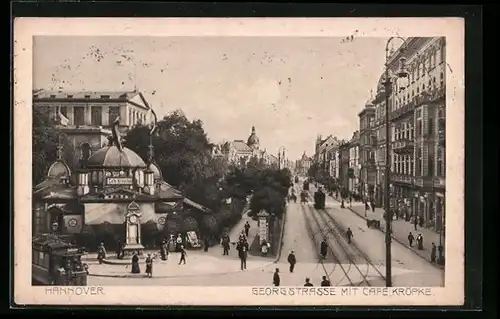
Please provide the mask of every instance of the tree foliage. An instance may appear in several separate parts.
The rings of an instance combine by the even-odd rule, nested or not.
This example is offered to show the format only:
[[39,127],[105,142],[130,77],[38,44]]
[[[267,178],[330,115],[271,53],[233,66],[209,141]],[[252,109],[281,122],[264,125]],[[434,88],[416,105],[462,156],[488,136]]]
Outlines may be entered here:
[[[199,120],[190,121],[179,111],[174,111],[158,122],[157,134],[151,137],[154,148],[154,158],[162,173],[164,178],[168,183],[181,190],[189,198],[211,209],[216,209],[220,202],[220,198],[217,185],[224,175],[227,166],[222,159],[211,157],[211,151],[213,146],[209,141],[203,127],[203,123]],[[150,128],[139,124],[128,132],[126,138],[127,147],[134,151],[143,158],[147,158],[150,138],[149,134]]]
[[36,185],[46,179],[48,169],[57,158],[57,151],[56,153],[58,138],[57,133],[53,122],[48,115],[49,113],[38,107],[33,108],[32,154],[32,161],[33,173],[32,177],[33,185]]

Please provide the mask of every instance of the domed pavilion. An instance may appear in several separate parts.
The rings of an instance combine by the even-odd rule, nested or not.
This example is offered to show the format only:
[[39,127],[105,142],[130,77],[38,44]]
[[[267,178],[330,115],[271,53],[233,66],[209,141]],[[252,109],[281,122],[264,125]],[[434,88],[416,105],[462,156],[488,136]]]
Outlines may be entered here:
[[33,206],[33,234],[53,231],[69,237],[83,233],[86,229],[107,228],[112,233],[114,240],[120,240],[124,245],[125,252],[142,251],[144,248],[141,242],[143,235],[141,231],[143,224],[155,225],[158,230],[162,229],[166,222],[166,215],[179,207],[186,200],[181,193],[163,181],[161,172],[154,162],[152,146],[150,144],[150,154],[147,162],[124,145],[123,141],[119,140],[117,131],[115,131],[108,144],[86,158],[80,160],[81,167],[72,173],[62,158],[61,145],[58,149],[58,160],[50,166],[46,180],[35,187]]

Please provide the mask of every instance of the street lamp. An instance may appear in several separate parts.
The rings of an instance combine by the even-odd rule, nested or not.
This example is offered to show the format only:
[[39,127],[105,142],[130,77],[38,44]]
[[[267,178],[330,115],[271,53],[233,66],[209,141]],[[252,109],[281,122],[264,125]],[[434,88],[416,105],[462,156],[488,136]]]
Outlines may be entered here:
[[[384,182],[385,186],[385,200],[384,204],[386,229],[385,232],[386,254],[386,287],[392,287],[391,243],[392,241],[391,235],[392,231],[392,220],[390,214],[390,202],[389,204],[390,196],[389,188],[390,180],[390,134],[389,97],[391,93],[391,88],[392,82],[389,76],[389,60],[390,56],[389,47],[390,43],[395,39],[399,39],[405,41],[405,39],[398,37],[392,37],[387,40],[386,47],[385,72],[385,83],[384,81],[385,89],[385,123],[386,127],[385,149],[386,147],[385,180]],[[400,63],[400,67],[396,74],[398,80],[406,80],[406,83],[396,86],[399,88],[406,88],[409,75],[405,67],[405,59],[401,58]]]

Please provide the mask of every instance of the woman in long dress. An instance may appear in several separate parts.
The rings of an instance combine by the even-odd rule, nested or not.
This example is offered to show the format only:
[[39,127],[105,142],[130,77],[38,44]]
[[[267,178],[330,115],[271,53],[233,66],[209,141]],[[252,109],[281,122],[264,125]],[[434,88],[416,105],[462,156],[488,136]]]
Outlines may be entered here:
[[134,253],[133,257],[132,258],[132,268],[131,272],[136,274],[140,273],[139,258],[137,254],[138,253]]

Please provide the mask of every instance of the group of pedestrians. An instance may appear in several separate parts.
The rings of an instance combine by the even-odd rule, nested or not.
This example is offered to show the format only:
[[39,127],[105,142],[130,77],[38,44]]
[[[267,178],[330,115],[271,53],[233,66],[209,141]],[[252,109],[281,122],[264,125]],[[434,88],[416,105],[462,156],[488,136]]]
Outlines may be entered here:
[[[276,268],[274,273],[273,274],[273,286],[277,286],[276,287],[280,286],[281,282],[280,274],[279,268]],[[327,276],[322,276],[322,280],[320,284],[320,286],[331,286],[331,282],[328,280]],[[305,277],[305,281],[304,286],[306,287],[310,287],[315,286],[311,283],[310,278]],[[293,272],[293,270],[290,270],[290,272]]]

